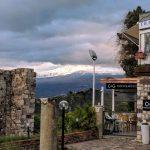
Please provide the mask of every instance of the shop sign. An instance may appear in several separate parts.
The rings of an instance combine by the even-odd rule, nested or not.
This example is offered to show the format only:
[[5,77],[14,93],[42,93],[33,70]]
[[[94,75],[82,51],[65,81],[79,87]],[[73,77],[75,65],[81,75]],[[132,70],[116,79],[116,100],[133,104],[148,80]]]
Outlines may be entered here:
[[150,111],[150,100],[145,100],[147,99],[143,100],[143,110],[148,111]]
[[137,84],[131,83],[106,83],[106,89],[137,89]]

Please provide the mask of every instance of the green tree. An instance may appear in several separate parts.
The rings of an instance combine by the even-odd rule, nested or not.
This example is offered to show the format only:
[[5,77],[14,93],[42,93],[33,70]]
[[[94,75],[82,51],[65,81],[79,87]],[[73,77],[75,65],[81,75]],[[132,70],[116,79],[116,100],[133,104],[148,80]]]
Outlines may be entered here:
[[36,114],[34,116],[34,131],[35,133],[39,133],[40,131],[40,115]]
[[137,8],[133,10],[128,12],[124,20],[124,22],[125,28],[129,29],[130,28],[134,25],[139,21],[139,14],[141,14],[145,12],[146,11],[142,9],[141,6],[138,6]]
[[[128,43],[124,45],[121,44],[121,47],[119,53],[119,63],[121,67],[122,67],[126,74],[126,76],[130,77],[134,76],[133,71],[134,73],[134,67],[137,66],[137,60],[135,60],[135,54],[138,50],[138,46],[133,43],[129,41],[128,42]],[[122,30],[123,32],[128,29],[135,25],[139,20],[139,14],[146,12],[139,6],[137,8],[131,11],[129,11],[125,17],[125,18],[123,22],[123,28]],[[121,39],[122,40],[122,38],[120,38],[119,33],[118,35],[118,42],[119,44]]]

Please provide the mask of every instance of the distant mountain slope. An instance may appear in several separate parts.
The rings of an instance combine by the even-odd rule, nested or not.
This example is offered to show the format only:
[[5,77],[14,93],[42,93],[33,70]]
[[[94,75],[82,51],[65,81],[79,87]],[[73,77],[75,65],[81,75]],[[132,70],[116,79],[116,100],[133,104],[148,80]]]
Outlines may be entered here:
[[[37,78],[36,83],[37,83],[36,88],[36,96],[37,98],[42,97],[49,97],[66,94],[70,91],[75,92],[82,90],[86,90],[87,89],[92,88],[92,73],[83,73],[77,72],[68,75],[62,76],[51,77],[45,78]],[[96,74],[96,88],[99,88],[100,90],[101,85],[99,80],[102,78],[111,77],[123,77],[123,75],[119,75],[103,74]]]

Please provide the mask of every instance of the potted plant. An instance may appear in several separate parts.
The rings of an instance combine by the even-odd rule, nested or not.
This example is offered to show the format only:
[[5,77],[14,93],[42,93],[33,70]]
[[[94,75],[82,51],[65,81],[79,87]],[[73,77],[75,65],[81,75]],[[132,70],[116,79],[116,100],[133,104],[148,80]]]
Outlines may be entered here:
[[142,143],[145,144],[149,144],[150,137],[148,136],[150,136],[149,125],[146,121],[143,121],[142,125],[141,125],[142,139]]

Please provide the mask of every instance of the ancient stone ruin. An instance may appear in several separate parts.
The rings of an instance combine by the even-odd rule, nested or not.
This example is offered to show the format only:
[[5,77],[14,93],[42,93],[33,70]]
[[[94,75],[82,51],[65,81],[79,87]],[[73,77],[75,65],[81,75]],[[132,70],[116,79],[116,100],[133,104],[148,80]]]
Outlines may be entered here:
[[15,69],[10,71],[6,70],[0,70],[0,135],[26,135],[27,133],[27,123],[29,123],[30,130],[33,131],[34,129],[34,118],[35,98],[35,79],[36,75],[34,71],[35,70],[29,69],[22,68],[18,69]]

